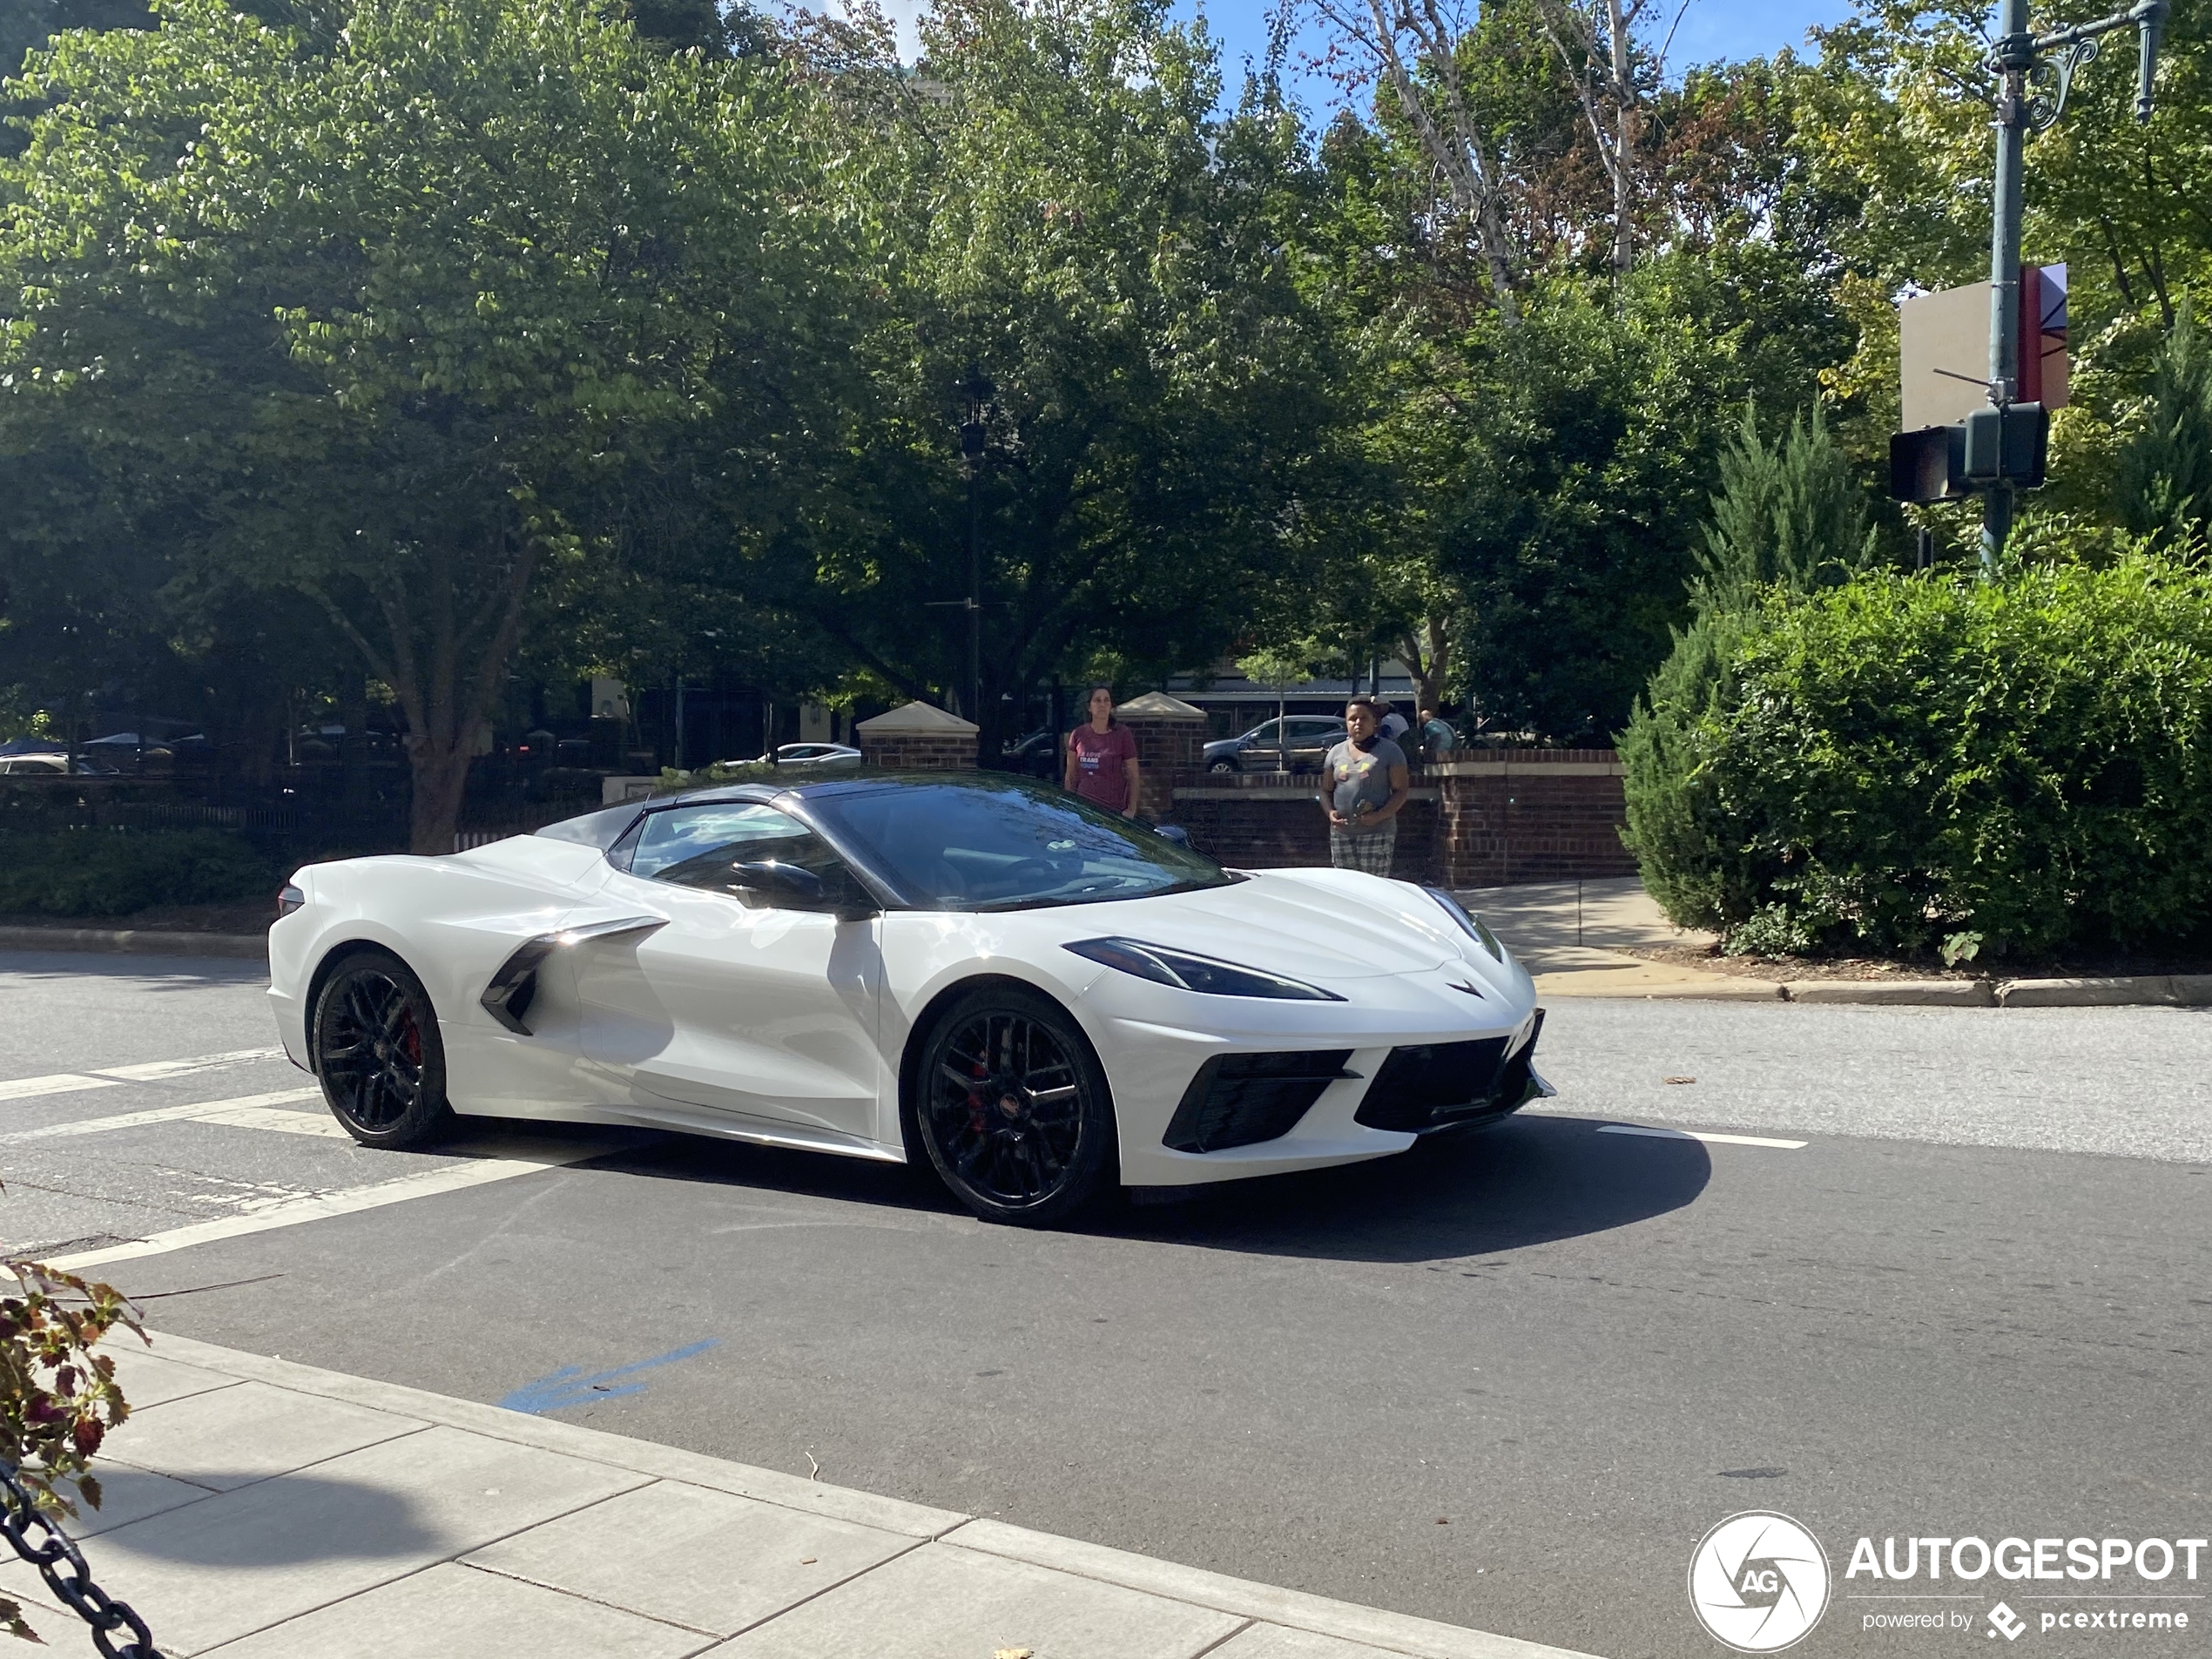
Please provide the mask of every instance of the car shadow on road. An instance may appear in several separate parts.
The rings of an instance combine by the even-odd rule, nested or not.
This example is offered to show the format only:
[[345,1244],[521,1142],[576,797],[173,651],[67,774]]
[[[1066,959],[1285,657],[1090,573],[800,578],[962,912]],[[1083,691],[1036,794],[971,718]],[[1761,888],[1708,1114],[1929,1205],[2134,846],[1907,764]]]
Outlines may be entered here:
[[1508,1250],[1616,1230],[1694,1203],[1710,1178],[1707,1150],[1697,1142],[1596,1134],[1601,1120],[1548,1115],[1514,1118],[1483,1131],[1434,1137],[1399,1156],[1368,1163],[1211,1186],[1177,1203],[1132,1207],[1111,1230],[1119,1234],[1219,1250],[1310,1258],[1393,1262],[1431,1261]]
[[[1697,1141],[1596,1134],[1602,1120],[1547,1114],[1514,1118],[1484,1131],[1436,1136],[1402,1154],[1371,1163],[1137,1196],[1137,1202],[1110,1206],[1068,1231],[1211,1249],[1307,1258],[1413,1262],[1448,1259],[1612,1231],[1689,1205],[1710,1179],[1710,1156]],[[678,1136],[660,1143],[593,1160],[593,1165],[649,1176],[948,1215],[966,1214],[929,1171]]]

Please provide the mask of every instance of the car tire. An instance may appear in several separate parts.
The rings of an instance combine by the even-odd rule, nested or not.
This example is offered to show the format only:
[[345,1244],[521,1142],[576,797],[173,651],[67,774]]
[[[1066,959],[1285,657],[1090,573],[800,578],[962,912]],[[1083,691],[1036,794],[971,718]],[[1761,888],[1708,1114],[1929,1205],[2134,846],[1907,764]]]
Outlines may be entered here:
[[1052,999],[1025,987],[999,984],[960,995],[938,1015],[923,1037],[910,1101],[911,1127],[942,1182],[961,1203],[984,1221],[1033,1227],[1056,1226],[1076,1216],[1112,1184],[1118,1171],[1115,1116],[1104,1070],[1075,1020]]
[[446,1067],[435,1008],[419,978],[397,956],[379,948],[349,954],[328,975],[316,1000],[312,1031],[314,1069],[333,1116],[360,1145],[399,1150],[428,1143],[449,1127],[452,1115],[445,1091]]
[[1209,772],[1234,774],[1239,768],[1235,761],[1225,759],[1219,759],[1211,763],[1208,768]]

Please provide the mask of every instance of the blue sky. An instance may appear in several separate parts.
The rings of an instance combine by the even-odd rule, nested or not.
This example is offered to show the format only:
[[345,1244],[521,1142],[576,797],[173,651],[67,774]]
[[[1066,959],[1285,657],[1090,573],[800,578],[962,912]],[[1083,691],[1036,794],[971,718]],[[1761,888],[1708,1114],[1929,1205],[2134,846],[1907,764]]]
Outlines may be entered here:
[[[1849,0],[1688,0],[1669,54],[1669,70],[1723,58],[1737,59],[1769,54],[1786,45],[1803,51],[1805,31],[1813,25],[1840,22],[1851,13]],[[1231,97],[1240,81],[1245,57],[1258,59],[1265,51],[1268,11],[1278,0],[1178,0],[1176,13],[1187,18],[1202,8],[1213,31],[1224,43],[1224,64]],[[1649,0],[1649,10],[1658,20],[1640,28],[1638,33],[1662,36],[1681,0]],[[1334,95],[1328,84],[1308,77],[1302,84],[1309,105]],[[1317,26],[1308,22],[1305,37],[1317,46],[1319,39]]]
[[[1841,21],[1851,12],[1850,0],[1687,0],[1669,53],[1670,72],[1697,63],[1767,55],[1786,45],[1802,51],[1809,27]],[[1226,98],[1232,101],[1241,83],[1245,58],[1258,60],[1265,51],[1270,8],[1286,0],[1174,0],[1176,15],[1188,18],[1202,9],[1214,34],[1222,41]],[[1337,95],[1334,85],[1321,78],[1300,74],[1295,63],[1290,66],[1293,91],[1320,117]],[[907,51],[913,50],[914,24],[927,0],[882,0],[886,10],[898,22]],[[1662,37],[1683,0],[1648,0],[1649,17],[1638,33]],[[1302,37],[1305,56],[1317,55],[1325,38],[1309,8],[1300,8],[1306,20]]]

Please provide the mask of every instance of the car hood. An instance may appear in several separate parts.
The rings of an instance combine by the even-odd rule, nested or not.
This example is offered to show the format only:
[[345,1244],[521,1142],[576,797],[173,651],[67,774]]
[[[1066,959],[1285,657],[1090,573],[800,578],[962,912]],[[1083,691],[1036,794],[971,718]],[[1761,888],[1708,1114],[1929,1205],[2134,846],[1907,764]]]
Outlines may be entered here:
[[1427,971],[1467,960],[1457,927],[1427,896],[1415,888],[1348,871],[1264,871],[1228,887],[1133,900],[1062,907],[1024,913],[1049,923],[1064,941],[1105,936],[1123,936],[1312,981],[1350,980]]

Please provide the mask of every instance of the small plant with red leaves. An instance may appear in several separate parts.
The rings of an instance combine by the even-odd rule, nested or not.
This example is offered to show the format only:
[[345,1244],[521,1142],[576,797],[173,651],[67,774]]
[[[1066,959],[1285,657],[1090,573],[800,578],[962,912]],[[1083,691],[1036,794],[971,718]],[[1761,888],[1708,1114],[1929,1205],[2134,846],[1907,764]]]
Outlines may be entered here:
[[[111,1286],[33,1263],[5,1262],[0,1271],[15,1278],[21,1293],[0,1297],[0,1464],[10,1466],[16,1480],[42,1511],[73,1516],[77,1511],[69,1490],[97,1510],[100,1502],[100,1486],[88,1467],[109,1431],[126,1420],[129,1407],[115,1379],[113,1358],[92,1350],[118,1325],[147,1340],[135,1307]],[[0,1629],[37,1642],[16,1602],[0,1596]]]

